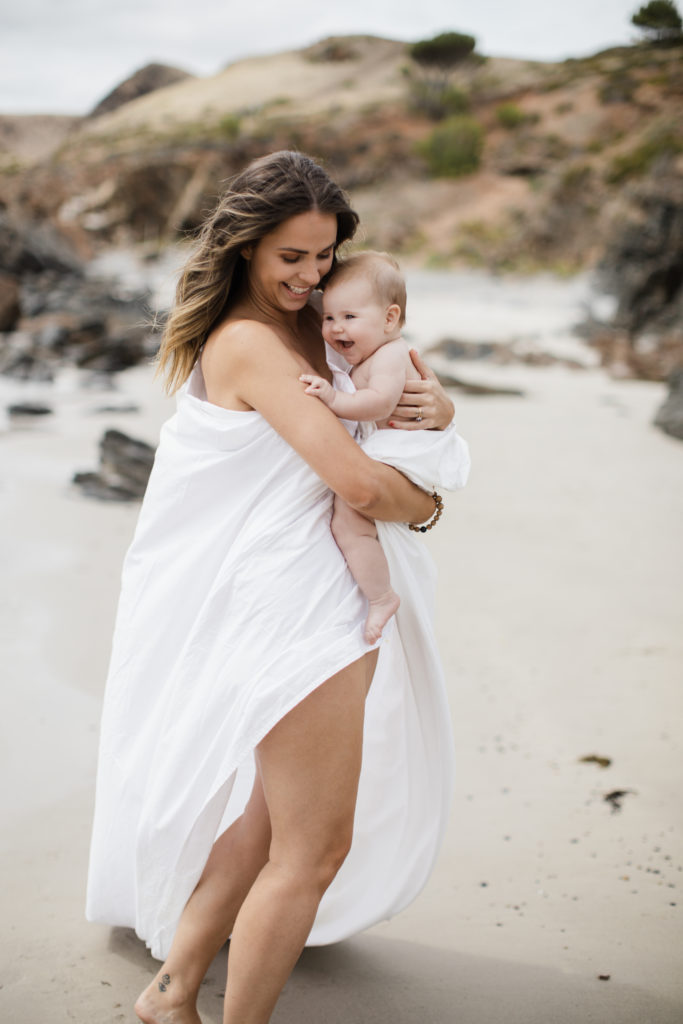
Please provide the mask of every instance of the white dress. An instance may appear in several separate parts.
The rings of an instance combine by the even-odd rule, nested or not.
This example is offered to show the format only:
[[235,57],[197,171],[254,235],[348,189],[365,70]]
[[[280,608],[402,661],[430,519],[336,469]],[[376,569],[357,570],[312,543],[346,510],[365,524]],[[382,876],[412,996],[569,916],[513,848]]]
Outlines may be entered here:
[[[258,412],[231,411],[207,402],[199,365],[179,394],[176,413],[164,426],[132,545],[126,556],[103,713],[86,911],[90,920],[134,928],[158,960],[166,957],[181,913],[200,876],[214,841],[243,810],[253,782],[255,746],[287,712],[318,686],[369,649],[362,636],[366,605],[329,530],[333,493]],[[446,823],[452,789],[453,757],[449,714],[432,625],[434,571],[420,537],[401,524],[379,524],[394,583],[403,601],[395,623],[387,629],[367,704],[362,769],[351,852],[322,900],[308,944],[335,942],[398,912],[416,896],[429,876]],[[453,456],[466,471],[467,446],[453,433]],[[336,387],[353,388],[347,375],[333,365]]]

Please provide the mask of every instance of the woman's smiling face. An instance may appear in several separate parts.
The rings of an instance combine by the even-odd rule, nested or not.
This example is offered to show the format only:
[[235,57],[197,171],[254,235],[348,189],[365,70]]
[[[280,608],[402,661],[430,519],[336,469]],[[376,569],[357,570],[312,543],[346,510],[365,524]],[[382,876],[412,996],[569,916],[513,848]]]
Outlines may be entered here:
[[291,217],[242,253],[248,264],[248,283],[250,293],[259,306],[280,312],[297,312],[305,306],[312,291],[331,267],[337,233],[337,218],[332,214],[323,214],[315,209]]

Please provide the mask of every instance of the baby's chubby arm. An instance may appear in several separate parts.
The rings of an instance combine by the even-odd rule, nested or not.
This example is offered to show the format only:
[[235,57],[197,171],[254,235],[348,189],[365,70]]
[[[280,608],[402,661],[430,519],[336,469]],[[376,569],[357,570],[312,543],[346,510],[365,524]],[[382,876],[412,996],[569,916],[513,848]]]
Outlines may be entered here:
[[389,343],[379,348],[361,364],[366,384],[354,393],[346,393],[337,390],[323,378],[308,374],[301,375],[299,379],[308,385],[304,391],[319,398],[340,418],[362,421],[374,421],[384,419],[392,413],[405,386],[406,374],[405,356],[401,347]]

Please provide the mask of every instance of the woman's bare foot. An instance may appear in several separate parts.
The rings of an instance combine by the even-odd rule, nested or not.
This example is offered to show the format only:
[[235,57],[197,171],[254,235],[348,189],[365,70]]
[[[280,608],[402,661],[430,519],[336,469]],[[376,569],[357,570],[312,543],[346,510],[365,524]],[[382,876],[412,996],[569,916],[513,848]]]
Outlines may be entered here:
[[364,629],[364,637],[367,643],[372,644],[376,643],[382,635],[382,631],[387,622],[397,610],[400,604],[400,599],[394,590],[390,590],[380,598],[369,602],[369,610]]
[[202,1024],[197,1011],[194,998],[188,999],[177,982],[174,990],[173,979],[162,969],[150,985],[141,993],[134,1006],[135,1012],[143,1024]]

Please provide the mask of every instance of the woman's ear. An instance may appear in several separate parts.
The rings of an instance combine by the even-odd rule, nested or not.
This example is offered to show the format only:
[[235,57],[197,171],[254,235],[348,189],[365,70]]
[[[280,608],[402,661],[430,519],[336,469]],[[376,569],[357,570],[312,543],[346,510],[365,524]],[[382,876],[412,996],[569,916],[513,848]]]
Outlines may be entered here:
[[240,251],[240,255],[247,261],[251,259],[253,254],[253,246],[254,245],[250,244],[243,247]]
[[387,307],[385,314],[385,328],[392,330],[399,325],[401,314],[401,310],[399,304],[392,304]]

